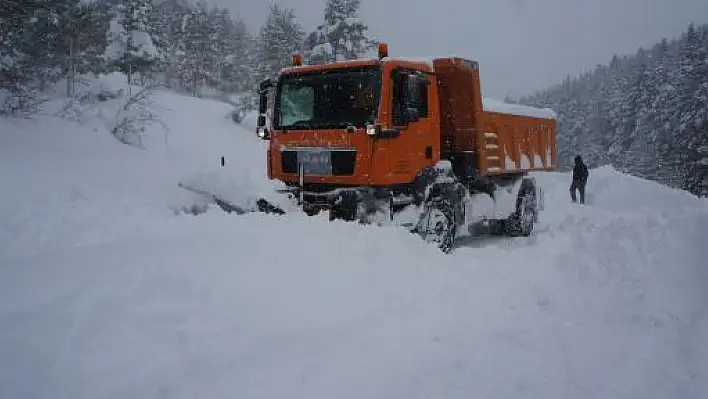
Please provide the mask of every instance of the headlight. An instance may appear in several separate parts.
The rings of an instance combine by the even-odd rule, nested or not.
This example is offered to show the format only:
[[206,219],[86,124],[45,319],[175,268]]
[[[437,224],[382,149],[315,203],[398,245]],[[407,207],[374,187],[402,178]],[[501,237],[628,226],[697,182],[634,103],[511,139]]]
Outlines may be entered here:
[[376,129],[375,125],[367,125],[366,128],[366,134],[370,136],[375,136],[376,134]]

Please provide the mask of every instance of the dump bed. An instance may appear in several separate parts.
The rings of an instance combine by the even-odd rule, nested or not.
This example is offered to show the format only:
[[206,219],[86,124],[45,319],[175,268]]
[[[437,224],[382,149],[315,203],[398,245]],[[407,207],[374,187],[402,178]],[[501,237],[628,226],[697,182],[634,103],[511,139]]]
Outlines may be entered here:
[[473,154],[480,174],[491,175],[555,169],[556,163],[556,116],[551,110],[507,103],[482,97],[478,66],[476,62],[459,58],[442,58],[433,60],[434,70],[438,81],[441,119],[441,147],[444,157],[460,153]]

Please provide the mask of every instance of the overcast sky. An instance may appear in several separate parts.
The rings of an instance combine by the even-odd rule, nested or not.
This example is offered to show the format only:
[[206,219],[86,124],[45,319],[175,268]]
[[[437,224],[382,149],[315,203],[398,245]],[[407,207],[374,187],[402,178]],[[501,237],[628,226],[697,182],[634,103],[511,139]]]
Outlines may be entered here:
[[[390,56],[414,56],[418,57],[458,55],[479,61],[484,95],[499,98],[509,95],[517,97],[559,82],[566,74],[575,75],[596,65],[608,63],[613,54],[633,53],[640,46],[650,46],[664,37],[671,38],[678,36],[691,21],[697,24],[708,23],[708,0],[362,0],[360,18],[368,26],[372,38],[389,43]],[[207,0],[238,14],[255,32],[264,21],[270,0]],[[277,0],[278,5],[294,8],[301,24],[309,31],[322,22],[325,0]]]

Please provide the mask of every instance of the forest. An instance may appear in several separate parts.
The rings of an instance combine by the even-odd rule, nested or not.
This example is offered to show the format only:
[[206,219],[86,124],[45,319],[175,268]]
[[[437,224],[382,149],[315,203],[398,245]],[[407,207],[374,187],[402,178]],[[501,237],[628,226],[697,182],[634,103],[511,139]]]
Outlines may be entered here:
[[377,44],[366,36],[368,27],[357,17],[361,0],[328,0],[323,11],[322,23],[313,32],[306,32],[298,21],[294,10],[271,3],[266,21],[259,27],[250,27],[232,11],[211,5],[203,1],[169,0],[0,0],[0,115],[24,115],[32,113],[59,81],[66,81],[66,97],[71,97],[82,76],[118,71],[125,73],[130,84],[143,85],[158,85],[199,97],[238,98],[238,106],[246,110],[253,108],[253,95],[260,80],[273,75],[283,66],[289,65],[293,52],[303,53],[310,64],[362,57]]
[[[199,1],[173,0],[0,0],[0,115],[30,115],[59,86],[70,99],[84,76],[118,71],[124,73],[131,84],[160,86],[199,97],[213,97],[228,101],[244,113],[255,107],[255,92],[259,81],[289,64],[293,53],[303,53],[308,64],[360,58],[374,50],[377,42],[368,37],[368,26],[357,17],[362,0],[328,0],[322,14],[322,23],[309,33],[300,25],[295,10],[271,3],[266,21],[259,27],[250,27],[231,11]],[[582,155],[591,167],[610,164],[621,171],[708,197],[708,25],[690,25],[680,37],[661,41],[649,49],[641,48],[633,55],[614,55],[607,65],[600,65],[578,76],[568,77],[557,85],[518,99],[518,103],[551,108],[559,114],[558,154],[561,170],[569,170],[576,154]]]
[[582,155],[590,166],[610,165],[626,173],[651,180],[701,196],[708,196],[708,24],[696,27],[692,23],[677,39],[665,39],[648,49],[639,48],[636,54],[612,57],[608,65],[597,65],[593,70],[576,77],[568,77],[558,85],[520,99],[520,103],[551,108],[559,114],[558,147],[558,161],[563,170],[571,169],[575,155]]

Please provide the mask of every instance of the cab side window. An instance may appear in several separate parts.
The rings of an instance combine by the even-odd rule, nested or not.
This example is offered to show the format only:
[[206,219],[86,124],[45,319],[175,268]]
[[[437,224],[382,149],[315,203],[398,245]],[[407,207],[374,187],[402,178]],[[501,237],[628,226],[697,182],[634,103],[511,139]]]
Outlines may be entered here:
[[425,75],[410,71],[399,70],[395,70],[393,74],[393,106],[394,110],[393,115],[393,124],[397,126],[402,126],[414,121],[428,117],[428,98],[427,94],[428,88],[428,83]]

